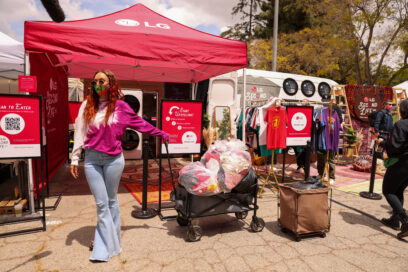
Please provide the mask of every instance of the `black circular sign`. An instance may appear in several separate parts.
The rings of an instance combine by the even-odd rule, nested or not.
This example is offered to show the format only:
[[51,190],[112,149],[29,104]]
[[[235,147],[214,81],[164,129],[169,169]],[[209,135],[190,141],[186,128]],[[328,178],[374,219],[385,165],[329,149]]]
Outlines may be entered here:
[[283,85],[283,89],[286,94],[292,96],[296,94],[298,90],[298,85],[296,81],[291,78],[288,78],[284,80]]
[[138,113],[140,109],[140,103],[138,99],[135,96],[131,95],[125,95],[124,97],[124,101],[128,103],[130,107],[134,110],[135,113]]
[[123,137],[122,141],[122,145],[123,149],[127,151],[135,149],[138,147],[140,142],[140,138],[137,132],[133,130],[129,129],[126,129],[126,131]]
[[314,94],[316,90],[314,85],[311,81],[307,80],[304,80],[301,85],[301,90],[304,96],[308,97],[312,97]]
[[330,99],[331,95],[331,88],[329,84],[325,82],[320,82],[318,86],[318,92],[321,97],[325,99]]

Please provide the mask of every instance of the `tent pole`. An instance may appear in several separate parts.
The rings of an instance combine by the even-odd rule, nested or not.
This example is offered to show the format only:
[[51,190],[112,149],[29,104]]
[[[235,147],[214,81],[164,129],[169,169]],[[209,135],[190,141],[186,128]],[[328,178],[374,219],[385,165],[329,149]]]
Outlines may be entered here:
[[246,145],[246,136],[245,129],[246,131],[245,124],[246,114],[245,114],[246,96],[246,68],[243,68],[243,93],[243,105],[242,107],[243,111],[242,128],[242,140]]
[[[28,158],[28,185],[29,201],[29,205],[31,213],[35,213],[34,201],[34,197],[33,184],[34,184],[33,179],[32,160],[31,157],[29,160]],[[30,75],[30,70],[29,53],[25,53],[24,62],[24,71],[25,75]],[[29,93],[27,92],[26,94],[28,95]],[[38,194],[40,193],[38,192],[37,192]]]
[[196,100],[196,83],[192,83],[192,100]]

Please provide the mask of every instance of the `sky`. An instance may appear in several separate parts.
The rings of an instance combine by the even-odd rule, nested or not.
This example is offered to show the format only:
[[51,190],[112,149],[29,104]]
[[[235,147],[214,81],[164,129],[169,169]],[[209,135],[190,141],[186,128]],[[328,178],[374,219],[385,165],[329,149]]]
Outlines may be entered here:
[[[66,21],[91,18],[108,14],[124,9],[137,3],[141,3],[166,17],[188,26],[211,34],[218,35],[228,27],[238,22],[240,16],[232,16],[231,11],[237,0],[103,0],[59,0],[60,5],[65,12]],[[24,33],[24,21],[29,20],[51,21],[51,19],[42,5],[40,0],[0,0],[0,31],[21,42],[23,41]]]

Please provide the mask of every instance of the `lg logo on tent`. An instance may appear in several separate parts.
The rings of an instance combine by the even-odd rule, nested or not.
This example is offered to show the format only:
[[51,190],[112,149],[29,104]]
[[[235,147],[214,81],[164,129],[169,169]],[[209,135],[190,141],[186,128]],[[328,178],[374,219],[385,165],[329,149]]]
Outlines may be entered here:
[[[116,24],[124,26],[137,27],[141,24],[138,21],[129,19],[119,19],[115,21]],[[149,22],[144,22],[145,27],[150,28],[151,28],[170,29],[170,26],[166,24],[160,23],[155,24],[157,25],[150,25]]]

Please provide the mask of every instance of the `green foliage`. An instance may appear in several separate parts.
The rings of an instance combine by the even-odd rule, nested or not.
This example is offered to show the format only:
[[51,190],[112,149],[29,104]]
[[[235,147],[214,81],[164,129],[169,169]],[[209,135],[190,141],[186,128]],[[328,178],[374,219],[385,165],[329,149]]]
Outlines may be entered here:
[[254,25],[258,24],[255,14],[263,1],[261,0],[238,0],[237,6],[233,6],[232,15],[240,15],[241,22],[229,27],[229,29],[221,33],[222,38],[223,37],[235,39],[243,41],[247,41],[252,39]]
[[348,146],[350,146],[356,143],[357,139],[357,136],[355,134],[355,130],[350,128],[346,128],[345,133],[345,141],[347,142]]
[[217,121],[218,137],[218,139],[222,140],[231,138],[230,137],[230,113],[228,109],[223,109],[223,118],[221,121]]
[[208,129],[210,124],[210,122],[209,115],[207,114],[203,114],[203,127]]
[[[346,65],[352,66],[352,63],[347,63],[348,58],[343,57],[351,54],[348,48],[343,46],[341,40],[335,36],[325,32],[323,28],[306,28],[298,32],[280,35],[277,62],[277,70],[283,72],[316,76],[330,78],[340,83],[346,83],[346,78],[350,73],[342,68]],[[272,40],[257,40],[250,43],[248,47],[248,54],[250,61],[250,67],[255,69],[270,70],[272,57]],[[344,63],[343,66],[339,65]]]
[[[279,33],[291,33],[299,31],[307,27],[311,28],[314,20],[309,5],[305,4],[304,0],[279,0],[278,27]],[[254,38],[268,39],[272,37],[273,33],[274,9],[274,4],[275,0],[269,0],[263,2],[261,6],[261,12],[256,16],[256,20],[260,22],[255,28],[254,33]]]
[[[408,6],[406,0],[279,0],[279,31],[277,71],[331,78],[341,84],[359,84],[393,86],[408,79]],[[272,57],[272,41],[274,0],[261,1],[260,10],[254,13],[252,24],[254,29],[252,38],[248,44],[249,67],[257,69],[271,70]],[[248,29],[250,21],[246,19],[231,28],[226,32],[227,36],[242,40],[249,41]],[[242,9],[235,9],[236,14],[249,15]],[[249,0],[240,0],[241,7],[248,6]],[[399,63],[392,63],[395,59]],[[399,58],[394,55],[399,54]]]

